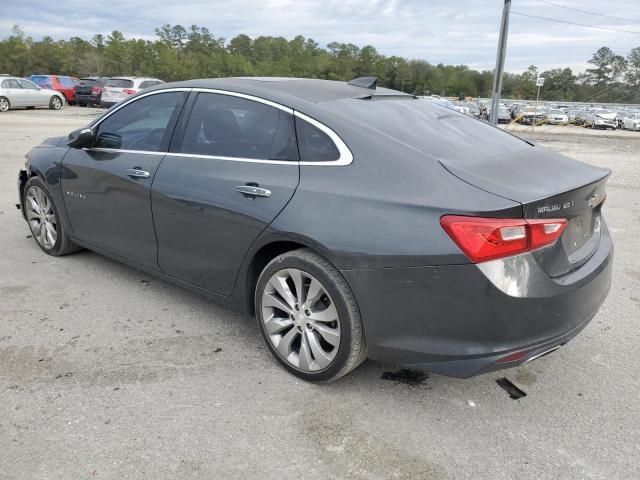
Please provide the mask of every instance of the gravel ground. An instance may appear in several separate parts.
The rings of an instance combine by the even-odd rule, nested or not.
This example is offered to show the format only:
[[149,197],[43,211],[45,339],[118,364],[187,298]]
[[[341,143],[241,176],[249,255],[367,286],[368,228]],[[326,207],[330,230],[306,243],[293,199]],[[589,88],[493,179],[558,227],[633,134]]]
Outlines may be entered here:
[[[3,248],[0,258],[0,479],[79,479],[96,477],[114,479],[391,479],[640,479],[640,328],[640,267],[638,245],[640,234],[640,132],[596,132],[573,127],[538,127],[532,137],[542,145],[584,161],[613,169],[604,211],[617,247],[613,289],[605,304],[588,328],[569,345],[528,365],[510,371],[463,380],[434,376],[384,375],[396,369],[369,361],[338,383],[317,386],[301,382],[281,369],[270,356],[252,321],[211,302],[88,251],[63,258],[52,258],[38,250],[16,208],[16,175],[26,151],[48,136],[60,135],[87,123],[96,110],[66,107],[62,112],[21,111],[0,114],[0,238]],[[495,382],[504,375],[528,394],[514,401]]]

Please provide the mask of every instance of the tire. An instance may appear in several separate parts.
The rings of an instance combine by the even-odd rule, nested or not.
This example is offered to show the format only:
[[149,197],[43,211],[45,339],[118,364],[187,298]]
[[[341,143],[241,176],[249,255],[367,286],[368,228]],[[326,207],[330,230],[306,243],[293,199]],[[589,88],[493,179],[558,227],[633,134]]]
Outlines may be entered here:
[[49,109],[56,110],[60,110],[63,106],[63,102],[57,95],[53,95],[50,100],[49,105]]
[[9,100],[5,97],[0,97],[0,113],[3,113],[9,111],[11,107]]
[[[327,382],[336,380],[354,369],[366,359],[367,351],[360,314],[354,295],[342,275],[327,261],[309,249],[301,249],[285,253],[273,259],[263,270],[258,279],[254,297],[257,322],[266,344],[273,355],[284,368],[298,377],[311,382]],[[313,291],[314,299],[309,303],[307,297]],[[301,285],[302,295],[298,295],[296,285]]]
[[[60,220],[59,213],[47,187],[40,178],[34,176],[29,179],[25,185],[22,200],[22,207],[33,237],[39,247],[46,253],[53,256],[62,256],[82,249],[72,242]],[[43,214],[39,215],[37,210],[42,207]],[[45,220],[44,231],[41,225]]]

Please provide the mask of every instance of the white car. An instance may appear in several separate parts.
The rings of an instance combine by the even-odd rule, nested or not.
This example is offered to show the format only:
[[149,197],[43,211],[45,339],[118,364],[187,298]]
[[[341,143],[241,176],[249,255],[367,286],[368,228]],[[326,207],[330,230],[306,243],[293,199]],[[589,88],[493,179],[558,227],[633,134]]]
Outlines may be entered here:
[[567,125],[569,122],[569,118],[567,114],[562,110],[558,109],[554,109],[549,111],[545,116],[546,123],[554,125]]
[[0,114],[11,109],[24,108],[47,107],[54,110],[58,110],[62,108],[65,102],[63,94],[57,91],[47,89],[43,89],[29,80],[17,77],[0,76]]
[[622,126],[623,129],[629,129],[635,131],[640,131],[640,113],[630,113],[623,119]]
[[102,91],[100,106],[108,108],[119,102],[125,98],[149,87],[160,84],[165,83],[164,81],[155,78],[139,77],[115,77],[109,79]]
[[587,112],[583,126],[594,128],[602,128],[606,129],[610,128],[613,130],[617,129],[616,113],[606,109],[596,108]]

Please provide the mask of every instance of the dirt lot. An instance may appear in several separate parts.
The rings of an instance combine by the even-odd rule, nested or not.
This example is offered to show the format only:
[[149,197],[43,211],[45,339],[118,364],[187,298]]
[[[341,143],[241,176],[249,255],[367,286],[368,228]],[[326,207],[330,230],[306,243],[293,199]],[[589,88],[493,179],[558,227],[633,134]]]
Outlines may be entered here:
[[[391,479],[640,479],[640,260],[640,133],[591,131],[574,127],[539,127],[532,137],[542,145],[584,161],[613,169],[604,212],[617,247],[613,291],[589,327],[573,342],[553,354],[514,370],[461,381],[440,376],[383,379],[395,367],[369,362],[338,383],[320,386],[303,383],[283,371],[269,355],[253,322],[204,299],[95,254],[84,252],[63,258],[52,258],[38,250],[16,208],[16,176],[25,152],[46,137],[64,134],[87,123],[96,110],[67,108],[62,111],[9,112],[0,116],[0,238],[3,248],[0,257],[0,479],[196,479]],[[529,395],[514,401],[494,381],[505,375]],[[530,137],[530,128],[519,133]]]

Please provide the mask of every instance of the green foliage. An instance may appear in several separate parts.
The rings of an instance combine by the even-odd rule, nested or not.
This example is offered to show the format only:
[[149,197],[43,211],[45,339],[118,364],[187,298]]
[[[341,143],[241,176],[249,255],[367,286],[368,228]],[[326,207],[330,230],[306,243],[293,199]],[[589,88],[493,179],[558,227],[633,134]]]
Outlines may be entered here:
[[[107,35],[96,35],[88,41],[77,37],[56,41],[48,36],[36,42],[15,25],[10,36],[0,40],[0,73],[26,76],[37,73],[55,73],[75,76],[98,75],[108,76],[125,75],[154,76],[167,81],[230,76],[286,76],[346,80],[361,76],[377,76],[380,85],[420,95],[489,97],[491,93],[493,77],[492,71],[477,71],[463,65],[434,65],[422,60],[410,60],[396,56],[383,56],[374,47],[332,42],[322,49],[313,39],[300,36],[291,39],[262,36],[253,39],[243,33],[228,41],[216,36],[205,27],[164,24],[155,30],[156,39],[152,41],[125,37],[120,31],[114,31]],[[607,47],[601,47],[589,62],[594,66],[578,77],[569,68],[555,69],[541,73],[546,79],[541,99],[563,101],[640,102],[640,47],[632,49],[626,58],[616,54]],[[522,74],[504,74],[503,93],[504,98],[533,99],[536,95],[535,80],[539,72],[533,64]]]

